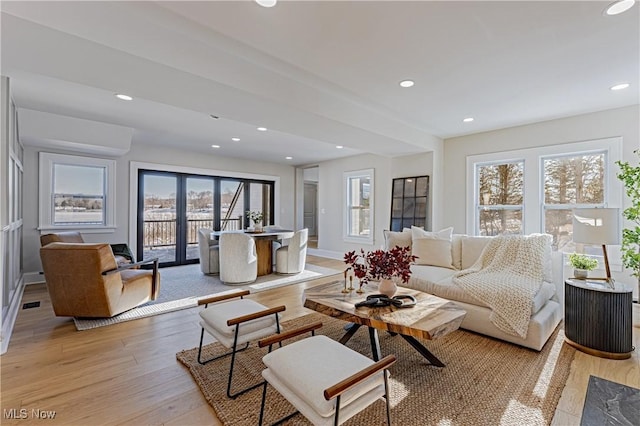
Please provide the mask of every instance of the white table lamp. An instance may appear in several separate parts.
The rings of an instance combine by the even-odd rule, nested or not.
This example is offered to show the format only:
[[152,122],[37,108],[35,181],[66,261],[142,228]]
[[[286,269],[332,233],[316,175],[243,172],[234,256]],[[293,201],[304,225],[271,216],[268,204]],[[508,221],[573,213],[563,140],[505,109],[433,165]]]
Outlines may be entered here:
[[606,278],[601,278],[613,285],[609,266],[606,245],[615,245],[620,244],[620,213],[618,208],[581,208],[573,210],[573,241],[577,243],[596,245],[602,245],[603,252],[606,271]]

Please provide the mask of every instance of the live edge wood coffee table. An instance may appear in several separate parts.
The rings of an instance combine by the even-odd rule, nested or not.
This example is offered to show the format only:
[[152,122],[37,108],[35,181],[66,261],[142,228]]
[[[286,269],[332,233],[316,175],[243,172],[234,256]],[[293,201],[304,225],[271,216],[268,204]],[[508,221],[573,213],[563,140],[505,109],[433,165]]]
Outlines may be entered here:
[[304,306],[325,315],[352,323],[347,329],[346,334],[340,339],[340,343],[345,344],[361,326],[367,326],[371,343],[373,358],[377,362],[380,358],[380,350],[377,330],[386,331],[394,335],[398,334],[434,366],[444,367],[443,363],[415,338],[417,337],[429,340],[438,338],[458,329],[466,313],[452,302],[427,293],[411,289],[399,287],[396,295],[411,295],[416,298],[417,304],[412,308],[380,307],[365,307],[355,308],[355,304],[364,300],[368,294],[374,294],[378,292],[374,285],[364,287],[365,293],[359,295],[355,290],[348,293],[341,293],[344,286],[343,281],[337,281],[307,289],[303,294]]

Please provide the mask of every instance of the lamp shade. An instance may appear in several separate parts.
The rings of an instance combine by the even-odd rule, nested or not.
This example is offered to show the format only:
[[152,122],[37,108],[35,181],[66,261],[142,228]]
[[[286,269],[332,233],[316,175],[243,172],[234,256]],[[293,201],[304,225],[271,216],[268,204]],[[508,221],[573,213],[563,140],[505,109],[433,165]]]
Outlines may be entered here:
[[620,244],[620,233],[619,229],[620,215],[618,208],[584,208],[573,210],[573,241],[577,243],[600,245],[615,245]]

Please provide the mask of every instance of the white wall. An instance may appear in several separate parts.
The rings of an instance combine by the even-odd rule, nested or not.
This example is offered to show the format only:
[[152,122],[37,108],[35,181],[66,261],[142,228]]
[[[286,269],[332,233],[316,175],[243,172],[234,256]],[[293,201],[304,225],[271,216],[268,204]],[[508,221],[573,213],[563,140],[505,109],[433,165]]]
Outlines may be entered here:
[[[431,152],[427,153],[393,158],[391,164],[391,173],[390,180],[397,178],[429,175],[429,195],[428,206],[427,229],[439,229],[439,223],[441,219],[442,207],[442,203],[436,200],[439,192],[438,185],[442,181],[441,177],[437,176],[436,166],[434,159],[438,157],[438,152]],[[384,224],[384,229],[388,229],[390,224],[391,194],[392,190],[390,181],[388,191],[384,196],[388,199],[387,214]]]
[[[318,238],[318,249],[339,254],[352,250],[357,250],[361,248],[368,250],[379,248],[384,244],[383,230],[389,228],[391,201],[391,187],[393,178],[423,175],[432,175],[434,169],[433,162],[434,156],[432,152],[401,157],[391,158],[368,154],[355,156],[319,163],[318,205],[320,234]],[[374,242],[371,246],[345,242],[343,238],[343,226],[345,202],[344,198],[343,177],[343,172],[374,168]],[[435,187],[430,183],[430,199]],[[438,204],[436,210],[441,209]]]
[[[289,166],[223,157],[135,143],[127,154],[117,159],[116,172],[117,177],[116,188],[116,222],[117,228],[114,233],[105,233],[83,234],[83,238],[89,242],[131,242],[136,236],[129,234],[129,225],[130,209],[137,206],[130,206],[129,196],[130,180],[130,161],[212,170],[269,175],[280,178],[280,186],[279,201],[280,211],[275,213],[278,223],[286,227],[294,227],[294,168]],[[37,229],[38,219],[38,151],[69,153],[73,155],[75,153],[32,147],[25,147],[24,212],[24,270],[32,276],[42,269],[39,254],[39,239],[40,233]]]
[[20,307],[25,284],[24,278],[21,234],[23,229],[23,221],[22,196],[20,192],[23,173],[23,149],[17,138],[17,117],[15,104],[12,97],[9,78],[1,75],[0,90],[0,206],[0,297],[2,308],[0,319],[0,354],[4,354],[7,350],[13,329]]

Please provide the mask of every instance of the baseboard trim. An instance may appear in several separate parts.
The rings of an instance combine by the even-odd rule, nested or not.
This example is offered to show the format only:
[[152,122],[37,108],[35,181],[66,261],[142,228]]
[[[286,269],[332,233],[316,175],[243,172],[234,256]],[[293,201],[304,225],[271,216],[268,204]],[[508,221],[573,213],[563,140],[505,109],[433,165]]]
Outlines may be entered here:
[[338,260],[343,260],[344,256],[344,253],[340,252],[333,251],[321,249],[319,249],[307,248],[307,253],[314,256],[323,257]]
[[2,328],[0,338],[1,343],[0,350],[0,355],[4,354],[8,349],[9,343],[21,304],[25,286],[24,275],[20,281],[12,302],[6,317],[2,322]]
[[23,278],[26,285],[36,284],[45,282],[44,275],[39,272],[27,272],[29,273],[24,273]]

